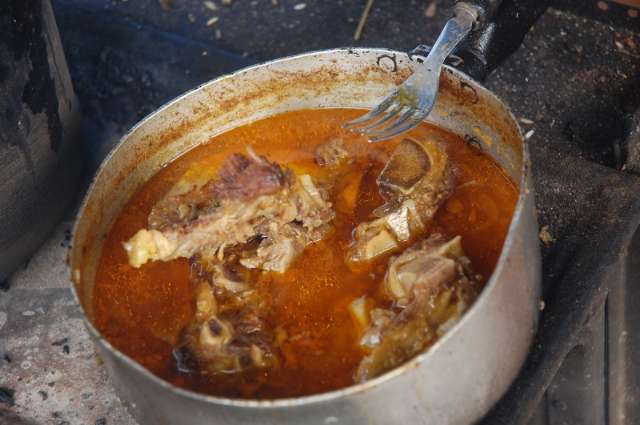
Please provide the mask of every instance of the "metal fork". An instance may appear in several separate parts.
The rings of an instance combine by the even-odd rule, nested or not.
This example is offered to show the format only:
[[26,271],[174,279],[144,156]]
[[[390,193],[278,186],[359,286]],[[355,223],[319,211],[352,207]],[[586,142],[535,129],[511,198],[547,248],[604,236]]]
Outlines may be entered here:
[[378,142],[392,138],[419,125],[428,116],[434,105],[438,90],[441,67],[447,57],[464,37],[469,33],[478,17],[477,9],[464,3],[457,3],[455,10],[455,15],[446,24],[424,62],[417,65],[414,73],[378,105],[368,113],[354,120],[345,123],[344,127],[358,132],[369,137],[370,142]]

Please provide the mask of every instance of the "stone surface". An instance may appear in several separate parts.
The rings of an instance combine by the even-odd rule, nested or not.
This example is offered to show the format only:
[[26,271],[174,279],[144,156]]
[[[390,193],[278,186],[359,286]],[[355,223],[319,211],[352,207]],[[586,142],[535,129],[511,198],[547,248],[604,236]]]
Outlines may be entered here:
[[82,320],[80,311],[72,295],[64,261],[68,248],[69,221],[65,221],[56,230],[54,234],[33,257],[26,268],[15,273],[11,280],[11,291],[0,294],[0,385],[14,390],[15,405],[11,407],[0,404],[0,425],[34,425],[38,424],[67,425],[92,425],[105,418],[108,424],[135,425],[111,387],[107,371],[96,354]]

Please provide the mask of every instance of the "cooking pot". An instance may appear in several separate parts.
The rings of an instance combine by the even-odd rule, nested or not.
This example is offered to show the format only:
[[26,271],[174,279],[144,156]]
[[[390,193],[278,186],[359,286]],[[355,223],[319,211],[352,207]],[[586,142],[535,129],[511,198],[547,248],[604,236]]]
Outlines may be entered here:
[[469,424],[480,418],[506,391],[525,359],[536,328],[540,290],[540,259],[527,147],[516,121],[508,109],[495,95],[465,74],[450,67],[443,68],[438,99],[428,121],[459,135],[495,159],[518,185],[519,197],[502,252],[494,272],[478,299],[459,322],[429,350],[395,369],[370,381],[322,394],[277,400],[243,400],[209,396],[178,388],[162,380],[113,347],[94,327],[93,297],[96,267],[104,237],[129,197],[166,164],[178,156],[220,133],[267,116],[302,108],[370,108],[410,74],[415,64],[406,53],[382,49],[349,49],[345,48],[304,54],[261,64],[212,81],[172,101],[134,127],[105,160],[87,194],[77,218],[70,255],[70,268],[76,296],[86,316],[86,323],[99,354],[111,372],[116,389],[140,424],[176,424],[189,425],[254,423],[267,424]]
[[51,230],[61,219],[74,197],[81,169],[82,152],[77,133],[79,126],[79,108],[72,87],[52,9],[49,0],[20,1],[4,0],[0,5],[0,283],[25,262],[37,247],[48,237]]

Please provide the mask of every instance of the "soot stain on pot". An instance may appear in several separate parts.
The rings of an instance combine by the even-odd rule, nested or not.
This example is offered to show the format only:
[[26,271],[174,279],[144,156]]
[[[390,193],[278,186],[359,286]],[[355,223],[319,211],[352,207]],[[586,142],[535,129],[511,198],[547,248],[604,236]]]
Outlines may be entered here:
[[20,2],[7,2],[0,10],[0,21],[2,22],[4,43],[12,53],[16,62],[28,55],[30,67],[26,82],[22,91],[22,100],[33,114],[44,113],[47,118],[50,140],[50,146],[54,153],[58,151],[63,135],[63,130],[58,109],[58,103],[54,80],[51,74],[52,70],[48,60],[48,47],[44,32],[42,17],[42,0]]
[[[381,69],[391,68],[386,70],[394,73],[398,71],[398,67],[395,54],[384,54],[377,57],[376,63]],[[386,65],[384,64],[389,64],[387,63],[391,62],[392,66]]]
[[461,88],[465,91],[472,96],[471,101],[472,105],[478,103],[479,99],[478,95],[474,87],[468,83],[463,81],[462,83],[461,81]]
[[463,106],[470,106],[478,104],[480,100],[479,96],[475,88],[469,83],[463,80],[457,80],[456,75],[450,72],[446,73],[441,73],[439,82],[441,88],[439,92],[439,96],[442,95],[448,96],[451,100],[455,100],[459,104]]
[[483,151],[482,144],[478,139],[478,138],[472,135],[466,134],[465,134],[463,138],[464,141],[470,146],[479,151]]

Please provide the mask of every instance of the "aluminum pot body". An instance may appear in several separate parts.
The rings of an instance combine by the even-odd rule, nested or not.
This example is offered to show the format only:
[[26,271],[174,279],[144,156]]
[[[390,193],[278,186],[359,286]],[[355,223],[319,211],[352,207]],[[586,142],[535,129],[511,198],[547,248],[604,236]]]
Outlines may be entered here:
[[81,168],[81,155],[77,133],[79,121],[78,105],[74,95],[58,32],[49,0],[3,0],[0,5],[0,282],[25,262],[60,220],[74,197]]
[[104,162],[85,200],[76,222],[70,264],[76,295],[86,314],[88,328],[99,352],[113,376],[116,387],[132,413],[141,424],[175,424],[188,425],[257,423],[264,424],[469,424],[479,419],[501,397],[515,377],[526,356],[537,325],[540,284],[540,260],[527,151],[517,124],[508,109],[490,92],[458,71],[446,67],[441,77],[439,98],[429,120],[460,135],[494,157],[519,186],[520,195],[504,248],[493,275],[478,299],[458,324],[426,352],[394,370],[368,382],[324,394],[280,400],[235,400],[202,395],[177,388],[159,379],[110,345],[92,325],[94,276],[103,238],[127,199],[165,164],[186,151],[229,129],[260,118],[295,109],[337,107],[370,108],[398,83],[408,76],[414,64],[403,53],[378,49],[338,49],[300,55],[252,67],[210,82],[169,103],[133,128]]

